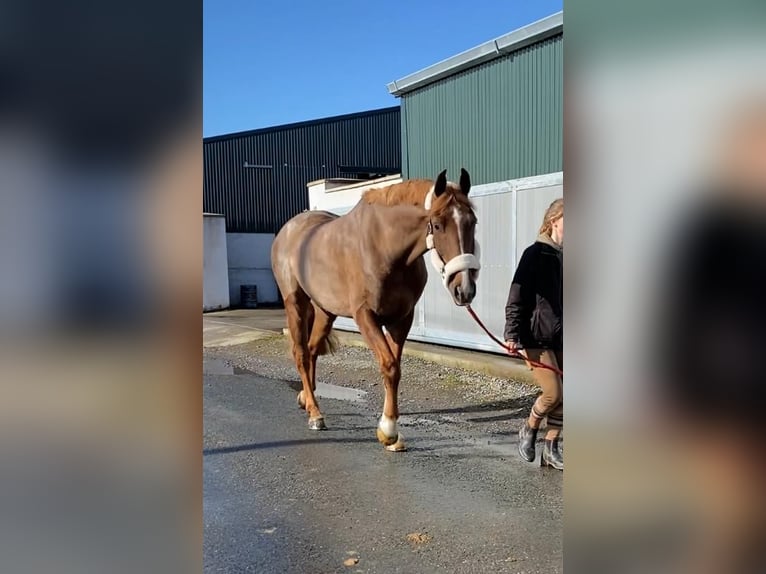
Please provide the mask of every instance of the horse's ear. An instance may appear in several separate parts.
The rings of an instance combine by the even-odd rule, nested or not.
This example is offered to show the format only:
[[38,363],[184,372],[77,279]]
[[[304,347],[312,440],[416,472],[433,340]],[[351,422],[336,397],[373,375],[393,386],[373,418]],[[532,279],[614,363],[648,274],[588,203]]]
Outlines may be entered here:
[[447,170],[445,168],[437,177],[434,186],[434,196],[438,197],[446,191],[447,182],[446,175]]
[[469,193],[471,186],[470,177],[468,173],[465,169],[461,168],[461,174],[459,183],[462,193],[467,196]]

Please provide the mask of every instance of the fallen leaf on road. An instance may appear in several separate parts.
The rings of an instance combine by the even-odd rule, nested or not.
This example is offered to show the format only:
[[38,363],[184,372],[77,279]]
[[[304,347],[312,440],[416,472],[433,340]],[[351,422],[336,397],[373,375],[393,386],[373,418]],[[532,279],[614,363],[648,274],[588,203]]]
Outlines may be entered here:
[[352,566],[356,565],[359,561],[359,557],[353,557],[345,560],[344,563],[345,566]]
[[429,534],[425,532],[421,533],[419,532],[415,532],[407,535],[407,539],[410,543],[417,544],[426,544],[431,541],[433,537]]

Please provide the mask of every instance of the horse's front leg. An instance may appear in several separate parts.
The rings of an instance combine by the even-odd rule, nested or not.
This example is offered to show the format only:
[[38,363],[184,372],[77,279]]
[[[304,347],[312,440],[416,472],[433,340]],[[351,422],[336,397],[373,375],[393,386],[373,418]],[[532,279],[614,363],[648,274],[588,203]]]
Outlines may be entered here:
[[[390,394],[386,388],[386,401],[392,403],[398,421],[398,388],[401,377],[401,359],[404,345],[413,322],[414,316],[414,311],[398,322],[386,326],[388,332],[386,338],[395,360],[396,370],[396,376],[392,381]],[[405,450],[404,443],[401,434],[398,434],[398,439],[394,446],[401,447],[392,450]],[[381,422],[385,419],[381,418]]]
[[391,347],[388,339],[384,334],[374,314],[366,309],[361,309],[354,317],[363,337],[376,356],[384,380],[385,394],[383,413],[378,423],[377,434],[378,439],[388,451],[401,451],[406,450],[403,439],[398,430],[398,406],[397,393],[400,376],[400,364],[401,350],[397,353]]

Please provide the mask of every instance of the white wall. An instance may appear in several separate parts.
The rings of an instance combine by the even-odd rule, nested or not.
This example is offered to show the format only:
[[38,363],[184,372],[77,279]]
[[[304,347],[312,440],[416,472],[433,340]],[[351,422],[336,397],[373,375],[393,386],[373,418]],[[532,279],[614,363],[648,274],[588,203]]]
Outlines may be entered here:
[[226,237],[228,256],[228,273],[229,297],[232,305],[240,305],[240,288],[242,284],[257,285],[258,304],[277,303],[279,298],[277,286],[272,273],[270,251],[274,238],[274,234],[238,233],[228,233]]
[[203,214],[203,311],[229,308],[229,287],[225,219],[222,215],[210,214]]
[[386,186],[403,181],[400,175],[393,175],[374,180],[358,181],[338,179],[318,180],[307,184],[309,196],[310,210],[323,210],[341,214],[348,210],[356,204],[364,191],[374,188]]

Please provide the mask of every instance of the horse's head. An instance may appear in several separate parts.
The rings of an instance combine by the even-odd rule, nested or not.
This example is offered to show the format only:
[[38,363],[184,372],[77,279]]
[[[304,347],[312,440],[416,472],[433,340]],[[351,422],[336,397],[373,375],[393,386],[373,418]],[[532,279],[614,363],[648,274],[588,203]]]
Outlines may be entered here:
[[476,282],[480,268],[478,243],[475,239],[475,228],[477,220],[471,202],[468,197],[471,185],[468,172],[462,168],[459,185],[446,180],[446,169],[440,173],[426,199],[426,208],[429,212],[429,222],[427,243],[431,250],[432,262],[442,275],[444,284],[456,304],[462,306],[469,305],[474,299],[476,292]]

